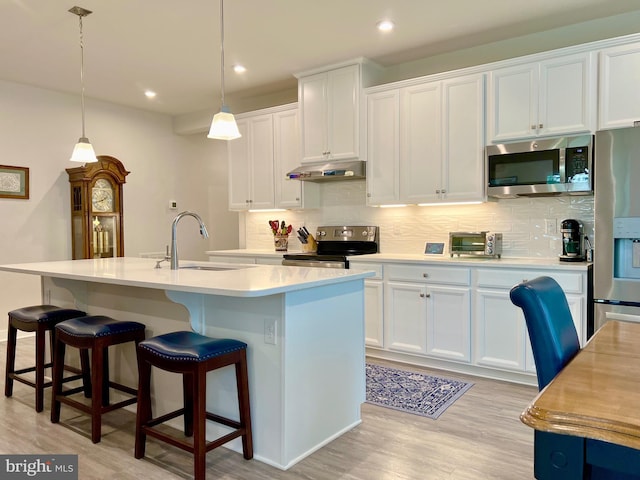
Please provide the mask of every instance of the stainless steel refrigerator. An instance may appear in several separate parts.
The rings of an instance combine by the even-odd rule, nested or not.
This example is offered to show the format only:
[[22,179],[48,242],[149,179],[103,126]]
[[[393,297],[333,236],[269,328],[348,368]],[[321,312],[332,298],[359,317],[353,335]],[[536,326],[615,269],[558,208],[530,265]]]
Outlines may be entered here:
[[595,225],[594,284],[595,328],[602,326],[605,321],[613,319],[640,322],[640,127],[634,127],[596,132],[595,141]]

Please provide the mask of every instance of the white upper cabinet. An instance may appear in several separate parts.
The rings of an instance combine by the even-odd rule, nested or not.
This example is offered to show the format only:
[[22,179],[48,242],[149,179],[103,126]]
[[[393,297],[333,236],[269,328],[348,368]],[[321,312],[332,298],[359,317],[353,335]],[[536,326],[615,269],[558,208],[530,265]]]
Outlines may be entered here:
[[399,202],[399,148],[400,142],[399,137],[400,133],[399,126],[399,90],[395,89],[372,94],[367,96],[367,136],[368,140],[367,183],[367,203],[371,205],[392,204]]
[[299,166],[301,158],[300,154],[299,117],[297,107],[273,113],[274,139],[275,202],[275,208],[293,208],[314,207],[318,205],[319,189],[318,184],[313,184],[286,177],[287,173]]
[[317,207],[319,197],[317,185],[304,185],[301,181],[288,179],[285,174],[298,166],[300,161],[300,141],[298,123],[298,110],[295,103],[241,114],[236,117],[238,126],[242,137],[228,142],[229,180],[229,210],[256,210],[260,209]]
[[322,161],[355,159],[359,157],[360,128],[359,107],[361,84],[360,65],[355,64],[299,78],[298,94],[301,118],[302,163],[317,163]]
[[273,122],[272,115],[266,114],[241,119],[236,122],[242,137],[228,142],[229,180],[229,209],[234,210],[263,209],[274,208],[274,171],[273,148]]
[[598,129],[606,129],[633,126],[634,121],[640,120],[640,43],[609,48],[600,52],[599,114]]
[[596,83],[596,67],[592,53],[587,52],[571,55],[561,56],[538,62],[512,66],[493,70],[490,74],[488,105],[488,140],[493,143],[553,135],[589,132],[595,129]]
[[484,199],[483,169],[484,107],[484,74],[476,74],[439,81],[423,83],[371,94],[367,96],[368,152],[367,175],[367,201],[369,205],[409,204],[480,201]]

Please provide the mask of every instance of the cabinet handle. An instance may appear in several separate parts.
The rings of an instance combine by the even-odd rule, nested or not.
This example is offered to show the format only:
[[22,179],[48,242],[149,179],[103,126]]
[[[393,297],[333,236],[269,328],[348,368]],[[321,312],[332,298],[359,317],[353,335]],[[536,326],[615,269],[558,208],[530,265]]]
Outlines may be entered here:
[[429,274],[427,273],[423,273],[423,278],[429,278]]
[[435,191],[436,194],[440,194],[441,192],[439,189]]
[[297,196],[295,200],[297,201],[300,201],[300,198],[298,197]]
[[428,293],[424,294],[426,293],[420,293],[420,297],[423,298],[430,298],[430,294]]
[[536,125],[534,124],[532,125],[531,126],[531,130],[535,130],[536,129]]
[[447,193],[446,192],[446,189],[442,189],[441,192],[443,194]]
[[543,123],[539,124],[538,128],[541,129],[543,128],[543,124],[541,124]]

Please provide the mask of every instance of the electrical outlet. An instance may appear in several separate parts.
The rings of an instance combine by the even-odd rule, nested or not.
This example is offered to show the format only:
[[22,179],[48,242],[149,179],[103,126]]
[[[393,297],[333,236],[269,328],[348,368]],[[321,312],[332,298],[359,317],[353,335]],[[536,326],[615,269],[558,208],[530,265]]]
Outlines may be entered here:
[[172,199],[169,203],[169,208],[172,210],[176,210],[177,208],[177,201],[173,200]]
[[264,343],[269,344],[276,345],[277,333],[277,323],[276,319],[272,318],[264,318]]
[[552,235],[557,234],[557,224],[556,219],[545,219],[545,234],[549,234]]

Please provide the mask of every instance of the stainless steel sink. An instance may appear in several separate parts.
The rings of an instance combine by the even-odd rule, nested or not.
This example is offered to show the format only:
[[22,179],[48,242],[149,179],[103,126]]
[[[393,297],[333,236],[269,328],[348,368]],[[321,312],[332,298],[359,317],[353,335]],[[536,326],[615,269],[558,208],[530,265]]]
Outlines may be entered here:
[[186,265],[182,266],[179,266],[179,269],[201,270],[210,271],[224,271],[242,269],[251,267],[247,266],[224,266],[202,265]]

